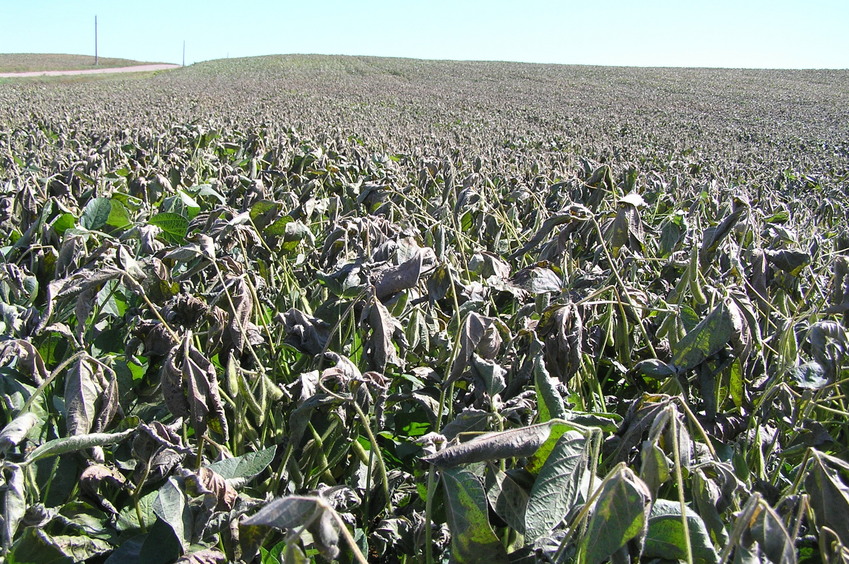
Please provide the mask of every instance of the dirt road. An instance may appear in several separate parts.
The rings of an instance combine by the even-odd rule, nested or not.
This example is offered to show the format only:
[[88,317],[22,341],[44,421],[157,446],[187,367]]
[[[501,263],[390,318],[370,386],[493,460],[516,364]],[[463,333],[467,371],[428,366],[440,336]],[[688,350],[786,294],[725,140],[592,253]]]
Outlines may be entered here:
[[181,67],[180,65],[170,64],[151,64],[147,65],[141,65],[122,67],[71,70],[38,71],[10,73],[0,73],[0,78],[32,77],[45,76],[55,76],[74,75],[115,73],[138,72],[165,70]]

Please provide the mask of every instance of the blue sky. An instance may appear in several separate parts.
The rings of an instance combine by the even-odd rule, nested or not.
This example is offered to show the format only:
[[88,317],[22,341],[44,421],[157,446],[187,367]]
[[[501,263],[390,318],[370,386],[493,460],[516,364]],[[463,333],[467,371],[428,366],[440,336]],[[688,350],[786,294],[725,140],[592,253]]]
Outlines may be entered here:
[[19,1],[1,0],[0,5],[0,53],[26,52],[94,54],[94,16],[98,17],[99,55],[148,61],[180,63],[185,39],[187,64],[209,59],[283,53],[312,53],[389,56],[437,59],[467,59],[576,64],[774,68],[849,68],[849,0],[561,0],[464,0],[377,0],[221,1],[33,0]]

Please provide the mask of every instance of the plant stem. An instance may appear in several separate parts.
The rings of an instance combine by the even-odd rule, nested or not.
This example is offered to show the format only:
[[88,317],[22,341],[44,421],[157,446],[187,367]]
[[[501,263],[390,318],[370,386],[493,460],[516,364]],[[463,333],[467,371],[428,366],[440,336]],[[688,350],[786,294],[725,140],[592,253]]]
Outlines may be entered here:
[[678,414],[674,409],[672,405],[667,408],[671,410],[671,419],[673,435],[673,452],[675,467],[676,482],[681,513],[681,518],[684,535],[685,552],[688,564],[693,564],[693,555],[689,529],[682,471],[681,470],[681,462],[679,442]]

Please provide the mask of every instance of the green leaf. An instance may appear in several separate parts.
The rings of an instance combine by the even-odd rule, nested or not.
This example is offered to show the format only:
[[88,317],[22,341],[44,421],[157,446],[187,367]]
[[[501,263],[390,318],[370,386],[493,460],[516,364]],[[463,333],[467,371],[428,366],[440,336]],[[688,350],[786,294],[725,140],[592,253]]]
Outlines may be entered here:
[[[156,520],[156,515],[153,510],[154,501],[158,498],[159,492],[154,490],[139,499],[138,505],[139,509],[138,513],[134,504],[130,503],[120,508],[115,526],[118,531],[122,532],[130,530],[137,530],[150,527]],[[139,514],[140,512],[143,523],[139,523]]]
[[179,214],[168,212],[163,212],[155,215],[148,220],[148,224],[162,228],[162,236],[169,242],[173,244],[183,244],[188,230],[189,220],[184,216]]
[[682,371],[690,370],[721,350],[730,342],[735,340],[742,341],[748,337],[744,333],[744,321],[738,307],[731,302],[723,301],[703,320],[672,347],[673,356],[672,364]]
[[123,230],[131,227],[133,223],[129,211],[125,205],[119,201],[113,198],[111,201],[111,208],[106,223],[107,224],[120,230]]
[[77,219],[72,213],[61,213],[53,222],[53,228],[61,238],[68,229],[73,228],[77,225]]
[[35,563],[40,564],[69,564],[75,561],[62,553],[50,540],[47,534],[37,527],[26,527],[21,535],[15,542],[8,556],[7,562],[23,564]]
[[86,229],[91,230],[97,230],[104,226],[107,222],[111,212],[112,204],[109,198],[97,197],[90,201],[86,206],[80,220],[80,225]]
[[829,380],[826,374],[826,369],[819,363],[815,361],[811,361],[801,365],[793,367],[791,373],[797,387],[809,389],[820,389],[828,385]]
[[451,532],[451,558],[454,563],[474,563],[485,562],[493,564],[501,563],[506,564],[509,560],[505,549],[491,528],[488,517],[487,497],[481,484],[475,475],[464,469],[445,469],[440,473],[445,490],[445,501],[449,528]]
[[[654,503],[649,518],[648,530],[643,551],[643,558],[660,558],[668,560],[686,560],[685,540],[680,503],[658,498]],[[711,541],[710,536],[701,517],[687,507],[687,522],[694,564],[712,564],[718,562],[719,557]]]
[[290,216],[286,215],[277,219],[263,229],[263,234],[267,236],[281,237],[285,237],[288,230],[287,225],[296,221]]
[[249,478],[255,476],[264,470],[272,462],[278,446],[274,445],[269,448],[243,455],[238,457],[226,459],[208,465],[208,468],[214,471],[224,479],[245,478]]
[[587,563],[596,564],[606,560],[632,540],[640,541],[646,532],[651,495],[646,485],[629,469],[623,465],[614,470],[614,474],[607,478],[598,497],[589,521],[587,532],[583,539],[582,547]]
[[488,501],[497,515],[511,527],[521,534],[525,534],[525,514],[529,497],[528,493],[514,478],[511,474],[504,472],[497,468],[490,467],[492,471],[487,473],[486,482],[486,492]]
[[170,525],[159,518],[154,523],[144,541],[140,549],[138,562],[141,564],[168,564],[174,562],[184,551],[178,538]]
[[525,536],[528,541],[533,541],[550,532],[571,510],[580,497],[588,460],[589,442],[583,434],[573,431],[567,431],[559,439],[543,465],[531,490],[525,518]]
[[169,478],[159,490],[159,494],[153,503],[152,509],[156,516],[171,527],[184,552],[188,547],[192,537],[192,519],[191,512],[186,503],[186,497],[173,478]]

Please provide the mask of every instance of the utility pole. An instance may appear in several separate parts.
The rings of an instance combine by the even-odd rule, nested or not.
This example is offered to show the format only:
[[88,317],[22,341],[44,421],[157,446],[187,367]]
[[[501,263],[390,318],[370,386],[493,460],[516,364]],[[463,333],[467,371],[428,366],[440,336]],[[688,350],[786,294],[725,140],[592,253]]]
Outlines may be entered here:
[[185,39],[183,42],[182,61],[182,66],[185,66]]
[[97,31],[97,15],[95,15],[95,66],[99,65],[98,64],[98,52]]

